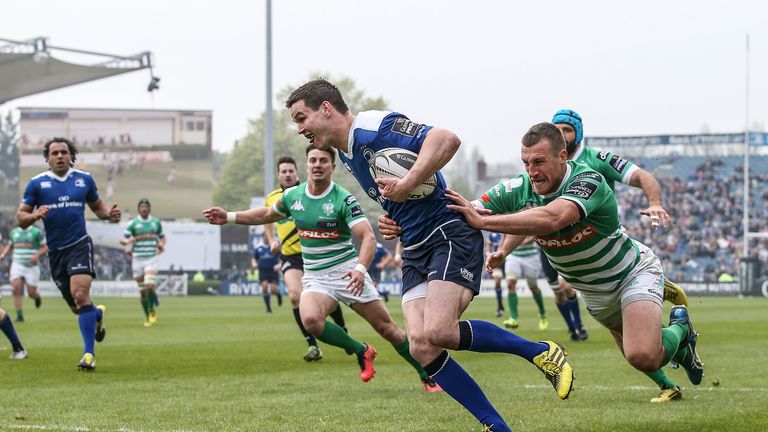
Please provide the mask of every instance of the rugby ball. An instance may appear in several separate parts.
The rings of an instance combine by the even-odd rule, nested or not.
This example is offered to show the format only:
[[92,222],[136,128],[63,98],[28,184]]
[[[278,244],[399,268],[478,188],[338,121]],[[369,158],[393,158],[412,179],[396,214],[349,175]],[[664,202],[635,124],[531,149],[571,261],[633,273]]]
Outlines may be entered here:
[[[371,173],[374,178],[397,178],[402,179],[410,170],[416,161],[418,155],[411,151],[400,148],[387,148],[375,152],[372,157],[369,165]],[[411,191],[407,199],[412,200],[420,199],[430,195],[434,190],[436,186],[436,175],[434,175]]]

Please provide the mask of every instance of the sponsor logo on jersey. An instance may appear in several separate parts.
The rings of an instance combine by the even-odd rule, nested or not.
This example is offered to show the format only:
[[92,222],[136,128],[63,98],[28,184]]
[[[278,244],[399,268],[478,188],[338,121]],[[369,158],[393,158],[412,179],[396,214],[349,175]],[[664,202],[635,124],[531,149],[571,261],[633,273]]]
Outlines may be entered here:
[[290,209],[296,211],[305,211],[305,210],[300,200],[295,200],[293,204],[291,205]]
[[330,216],[334,211],[334,204],[331,202],[327,202],[322,205],[322,208],[326,216]]
[[53,186],[52,185],[50,181],[42,181],[40,184],[41,189],[49,189]]
[[85,187],[85,182],[83,178],[79,177],[75,179],[74,185],[77,187]]
[[417,124],[406,118],[399,118],[394,121],[391,131],[393,132],[412,137],[416,135],[417,131],[423,126],[421,124]]
[[468,270],[464,268],[460,268],[460,273],[462,277],[470,282],[473,282],[474,278],[474,274]]
[[585,172],[575,176],[574,179],[591,179],[596,181],[599,182],[602,180],[602,176],[599,173],[595,172]]
[[622,172],[625,167],[627,163],[627,161],[617,155],[615,155],[611,157],[609,164],[609,165],[615,169],[618,173],[622,173]]
[[354,217],[360,216],[363,215],[363,211],[359,205],[355,205],[357,206],[352,207],[351,212],[351,216]]
[[341,237],[340,231],[336,230],[315,230],[298,228],[298,232],[300,237],[306,239],[337,239]]
[[366,146],[362,146],[362,152],[364,159],[370,163],[373,160],[374,156],[374,151]]
[[608,153],[609,152],[604,151],[600,151],[602,152],[599,152],[597,157],[601,160],[605,161],[607,159]]
[[481,196],[481,200],[484,202],[489,202],[491,201],[490,197],[486,194],[485,193]]
[[592,195],[596,192],[598,186],[593,183],[586,181],[575,181],[569,185],[567,189],[564,194],[573,195],[586,200],[590,199]]
[[345,201],[344,201],[346,205],[349,205],[357,201],[355,197],[353,195],[349,195],[346,199],[345,197]]
[[523,179],[518,177],[511,179],[504,182],[505,191],[508,192],[512,192],[512,190],[517,188],[520,187],[523,183]]
[[377,197],[377,191],[374,187],[370,187],[367,192],[370,197],[375,198]]
[[574,233],[570,233],[564,238],[559,237],[539,236],[535,236],[534,238],[537,243],[543,247],[548,248],[552,248],[569,247],[577,244],[589,238],[596,233],[593,227],[587,225]]
[[351,167],[347,162],[343,162],[344,167],[351,173],[352,172],[352,168]]
[[317,226],[321,228],[335,228],[338,226],[338,222],[334,221],[317,221]]
[[71,198],[67,195],[62,195],[64,196],[59,196],[58,201],[63,202],[69,201],[70,199]]

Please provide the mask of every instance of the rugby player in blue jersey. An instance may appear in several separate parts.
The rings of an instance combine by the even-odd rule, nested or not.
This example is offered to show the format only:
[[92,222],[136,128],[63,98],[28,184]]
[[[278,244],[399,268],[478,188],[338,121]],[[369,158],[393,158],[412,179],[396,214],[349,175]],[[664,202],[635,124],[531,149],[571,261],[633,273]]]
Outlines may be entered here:
[[94,179],[90,174],[73,168],[78,150],[69,139],[57,137],[47,142],[43,149],[43,156],[51,169],[35,176],[27,184],[22,201],[17,212],[17,223],[23,229],[41,219],[44,223],[49,250],[51,276],[71,309],[77,315],[84,346],[82,358],[77,366],[79,370],[90,371],[95,370],[95,341],[103,341],[106,331],[102,322],[106,308],[100,305],[95,307],[90,298],[91,281],[95,277],[92,240],[86,231],[85,216],[86,204],[99,219],[116,223],[120,221],[121,213],[116,204],[110,208],[100,199]]
[[[519,355],[537,366],[552,383],[560,398],[567,398],[572,388],[573,370],[566,360],[564,350],[553,341],[535,342],[522,338],[487,321],[459,319],[479,290],[483,261],[483,237],[480,231],[470,227],[460,215],[446,208],[450,202],[445,196],[446,182],[439,171],[453,156],[460,145],[460,139],[451,131],[415,123],[402,114],[382,111],[366,111],[353,116],[337,87],[321,78],[305,84],[293,91],[285,103],[300,133],[319,149],[336,148],[344,166],[353,174],[369,197],[379,202],[383,208],[402,228],[401,240],[405,247],[403,254],[403,292],[402,303],[412,355],[444,390],[474,415],[488,431],[507,431],[511,430],[474,380],[444,349],[507,353]],[[387,148],[400,148],[417,153],[418,159],[403,179],[387,178],[374,179],[368,166],[376,152]],[[436,186],[430,195],[417,199],[407,199],[414,188],[434,175]]]

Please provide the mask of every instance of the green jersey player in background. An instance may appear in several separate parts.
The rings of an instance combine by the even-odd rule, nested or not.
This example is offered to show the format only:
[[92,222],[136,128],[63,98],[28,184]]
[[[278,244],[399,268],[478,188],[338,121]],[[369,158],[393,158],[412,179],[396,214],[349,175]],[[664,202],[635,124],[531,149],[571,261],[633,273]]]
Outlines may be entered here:
[[[299,235],[304,265],[303,288],[299,307],[302,322],[307,331],[323,342],[356,354],[360,369],[360,377],[363,382],[369,382],[375,375],[374,363],[377,353],[373,346],[356,340],[339,326],[327,320],[327,316],[343,302],[368,322],[375,331],[392,344],[395,349],[418,373],[427,392],[435,392],[441,390],[409,352],[409,343],[404,331],[396,325],[380,298],[367,271],[375,252],[376,239],[372,229],[355,197],[331,180],[335,165],[335,151],[328,149],[321,150],[311,144],[306,148],[308,181],[286,190],[277,202],[269,207],[261,207],[239,212],[229,212],[217,207],[204,210],[203,215],[213,224],[236,223],[250,225],[260,225],[276,222],[290,216],[294,219]],[[352,243],[352,235],[361,242],[359,256]]]
[[40,276],[39,258],[47,253],[48,248],[42,230],[34,224],[24,229],[16,227],[10,231],[10,241],[0,254],[0,261],[13,251],[12,263],[10,270],[10,278],[17,317],[15,322],[24,322],[25,318],[23,308],[24,287],[26,286],[29,297],[34,299],[36,308],[40,307],[42,299],[38,290],[38,284]]
[[162,229],[162,224],[159,219],[151,216],[151,205],[148,199],[142,198],[138,203],[138,215],[130,221],[120,241],[124,245],[132,245],[126,252],[132,257],[132,273],[139,287],[141,303],[145,316],[144,327],[150,327],[157,321],[156,306],[158,304],[156,290],[158,269],[157,256],[164,251],[166,239]]
[[[696,353],[697,334],[692,327],[686,307],[682,305],[672,307],[668,328],[660,326],[664,278],[660,262],[649,248],[628,236],[619,223],[615,197],[604,177],[586,165],[567,160],[564,137],[552,123],[540,123],[532,127],[523,137],[522,158],[527,172],[497,185],[484,194],[480,200],[470,203],[452,190],[448,195],[457,204],[448,207],[463,213],[471,225],[481,229],[516,235],[533,235],[555,269],[569,284],[581,292],[590,314],[611,332],[619,348],[632,366],[646,373],[657,373],[663,365],[673,361],[683,366],[691,382],[697,386],[703,377],[703,366]],[[496,215],[484,217],[478,214],[476,207],[490,210]]]

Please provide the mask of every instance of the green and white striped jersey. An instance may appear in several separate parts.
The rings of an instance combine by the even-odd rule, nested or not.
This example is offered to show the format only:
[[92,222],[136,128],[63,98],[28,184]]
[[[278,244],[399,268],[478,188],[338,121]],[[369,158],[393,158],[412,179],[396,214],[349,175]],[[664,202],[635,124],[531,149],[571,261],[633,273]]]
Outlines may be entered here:
[[45,243],[45,239],[41,230],[36,226],[32,225],[24,229],[17,227],[13,228],[10,233],[10,240],[13,245],[13,255],[12,257],[13,263],[22,265],[26,267],[32,267],[37,265],[37,263],[31,263],[31,256],[37,253]]
[[145,220],[139,215],[132,219],[129,223],[124,233],[125,238],[133,237],[135,239],[132,248],[132,255],[134,259],[141,259],[145,260],[155,257],[158,253],[157,247],[160,239],[164,237],[161,221],[157,218],[150,216]]
[[510,255],[518,257],[525,258],[538,255],[539,251],[537,245],[534,241],[533,243],[525,244],[519,246],[512,250]]
[[582,144],[571,160],[584,164],[601,174],[604,178],[611,190],[615,190],[615,182],[620,182],[628,185],[632,175],[639,167],[619,156],[606,151],[601,151]]
[[323,270],[353,259],[358,255],[351,241],[351,228],[357,224],[367,220],[356,198],[341,186],[332,182],[326,191],[317,196],[313,196],[308,192],[306,183],[285,190],[282,196],[273,206],[275,210],[284,215],[293,217],[298,231],[305,270]]
[[639,252],[634,242],[620,227],[615,197],[603,176],[584,164],[568,161],[566,175],[556,192],[545,196],[536,194],[526,173],[500,183],[487,191],[477,203],[497,214],[518,212],[527,208],[546,205],[556,199],[564,199],[573,202],[578,208],[582,218],[578,222],[556,233],[535,236],[536,241],[556,270],[573,286],[582,291],[605,292],[614,290],[639,260]]

